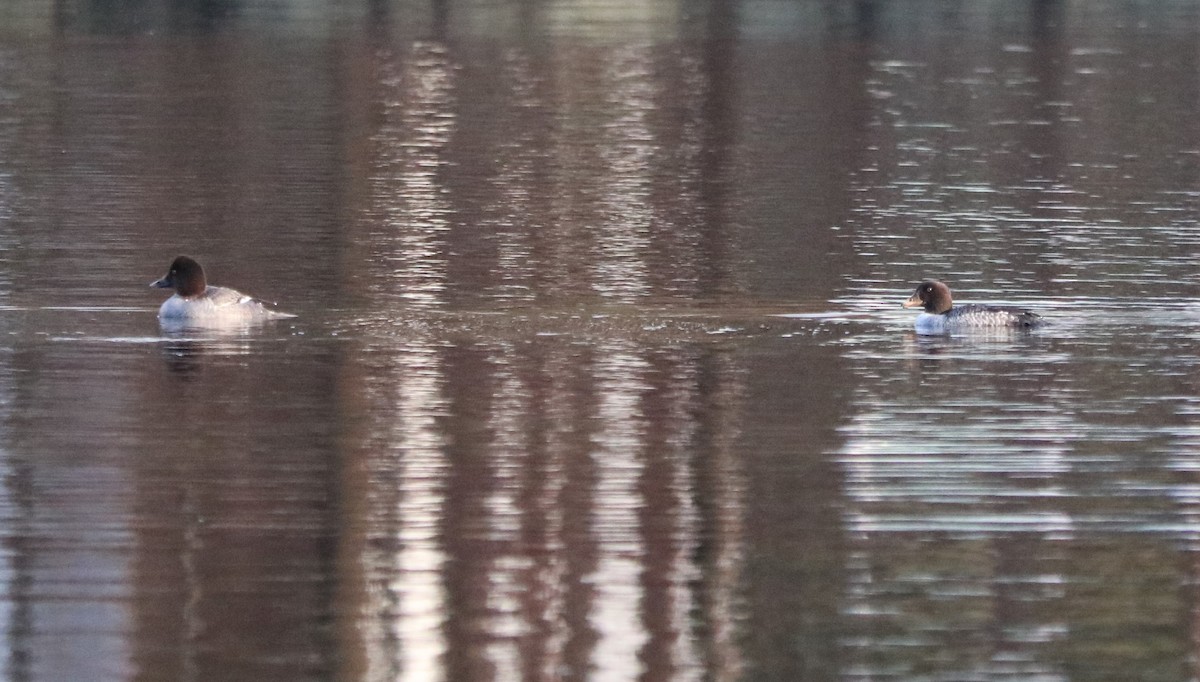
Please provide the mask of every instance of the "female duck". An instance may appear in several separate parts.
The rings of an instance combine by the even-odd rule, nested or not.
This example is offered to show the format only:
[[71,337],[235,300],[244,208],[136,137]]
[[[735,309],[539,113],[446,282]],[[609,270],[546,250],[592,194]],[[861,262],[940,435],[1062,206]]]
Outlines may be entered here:
[[953,306],[950,289],[942,282],[935,280],[925,280],[917,286],[913,294],[902,306],[906,308],[921,307],[924,311],[916,318],[915,327],[918,334],[945,334],[956,330],[977,329],[1029,329],[1042,324],[1042,318],[1036,314],[1018,307],[975,304]]
[[233,289],[207,285],[203,269],[198,262],[187,256],[177,256],[172,263],[166,275],[149,285],[156,288],[173,288],[176,293],[161,305],[158,315],[161,323],[179,325],[220,326],[242,325],[272,319],[295,317],[289,314],[270,310],[260,302]]

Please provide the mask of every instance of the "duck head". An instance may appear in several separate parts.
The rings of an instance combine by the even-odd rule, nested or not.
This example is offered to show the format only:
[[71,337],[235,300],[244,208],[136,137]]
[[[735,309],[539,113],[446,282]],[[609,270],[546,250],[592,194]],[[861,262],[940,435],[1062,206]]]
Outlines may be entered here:
[[203,294],[206,289],[206,279],[203,269],[199,263],[190,257],[181,255],[175,258],[164,276],[150,284],[151,287],[160,288],[173,288],[180,297],[191,297]]
[[921,307],[925,312],[933,314],[947,313],[952,307],[952,300],[949,288],[942,282],[935,280],[925,280],[918,285],[909,299],[901,305],[905,308]]

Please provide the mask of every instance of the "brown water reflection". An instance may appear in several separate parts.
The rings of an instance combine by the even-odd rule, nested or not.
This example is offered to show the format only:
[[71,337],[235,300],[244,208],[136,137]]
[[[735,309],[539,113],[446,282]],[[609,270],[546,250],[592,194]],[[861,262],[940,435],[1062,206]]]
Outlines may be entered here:
[[346,449],[353,464],[343,478],[345,498],[354,501],[339,562],[348,573],[343,613],[350,614],[342,646],[354,655],[353,676],[375,679],[400,675],[499,679],[650,675],[662,679],[711,671],[733,676],[741,667],[733,639],[744,489],[734,447],[743,382],[727,351],[698,348],[648,350],[622,343],[581,348],[556,339],[492,346],[445,348],[413,344],[397,354],[370,352],[360,380],[365,384],[364,429]]
[[[0,664],[7,679],[834,680],[1189,679],[1195,670],[1198,398],[1196,243],[1195,3],[676,3],[144,2],[125,7],[87,0],[0,6],[0,475]],[[145,284],[177,250],[201,257],[216,281],[281,303],[298,318],[239,333],[160,333]],[[1001,299],[1038,308],[1052,323],[1038,334],[917,339],[897,304],[916,278],[945,276],[963,300]]]

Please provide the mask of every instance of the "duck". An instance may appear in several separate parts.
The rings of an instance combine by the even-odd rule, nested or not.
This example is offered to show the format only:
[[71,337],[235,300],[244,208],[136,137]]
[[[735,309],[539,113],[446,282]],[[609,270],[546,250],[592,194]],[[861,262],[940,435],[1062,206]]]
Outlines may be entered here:
[[195,259],[181,254],[173,260],[164,276],[150,283],[152,288],[173,288],[175,293],[162,304],[158,312],[159,321],[164,326],[241,326],[273,319],[290,318],[296,316],[268,308],[265,304],[249,296],[231,288],[208,285],[203,267]]
[[954,306],[949,286],[938,280],[924,280],[916,288],[911,296],[901,306],[905,308],[922,308],[923,312],[916,318],[915,329],[918,334],[946,334],[957,330],[1008,329],[1031,329],[1042,325],[1044,321],[1040,315],[1019,307],[976,304]]

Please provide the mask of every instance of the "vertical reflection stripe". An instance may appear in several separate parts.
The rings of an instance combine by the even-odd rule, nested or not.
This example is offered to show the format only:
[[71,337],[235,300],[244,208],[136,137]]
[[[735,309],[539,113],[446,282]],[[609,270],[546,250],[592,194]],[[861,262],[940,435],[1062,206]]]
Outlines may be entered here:
[[[391,534],[380,555],[369,559],[385,582],[376,586],[372,610],[383,616],[383,625],[367,639],[368,679],[437,680],[445,678],[447,600],[444,571],[446,553],[441,535],[446,499],[446,464],[444,443],[435,418],[444,411],[444,370],[434,342],[417,338],[400,349],[395,359],[394,373],[381,390],[395,409],[395,420],[384,433],[386,453],[379,457],[380,469],[372,484],[373,510]],[[444,241],[447,207],[437,171],[454,127],[453,100],[453,68],[442,45],[418,42],[394,69],[385,72],[381,82],[387,94],[387,122],[376,136],[377,162],[372,181],[372,209],[379,214],[378,230],[372,240],[377,264],[385,273],[376,279],[382,319],[403,319],[406,304],[431,309],[442,306],[446,275]]]
[[597,362],[596,375],[600,396],[597,416],[600,426],[592,456],[596,474],[595,507],[592,512],[591,530],[597,546],[597,563],[591,579],[596,591],[590,619],[599,637],[592,658],[597,680],[636,680],[643,668],[637,654],[649,638],[640,616],[643,596],[641,583],[646,549],[643,543],[639,515],[642,499],[638,489],[643,470],[644,418],[639,403],[645,387],[642,377],[647,368],[646,362],[627,346],[615,343],[601,349],[606,354]]

